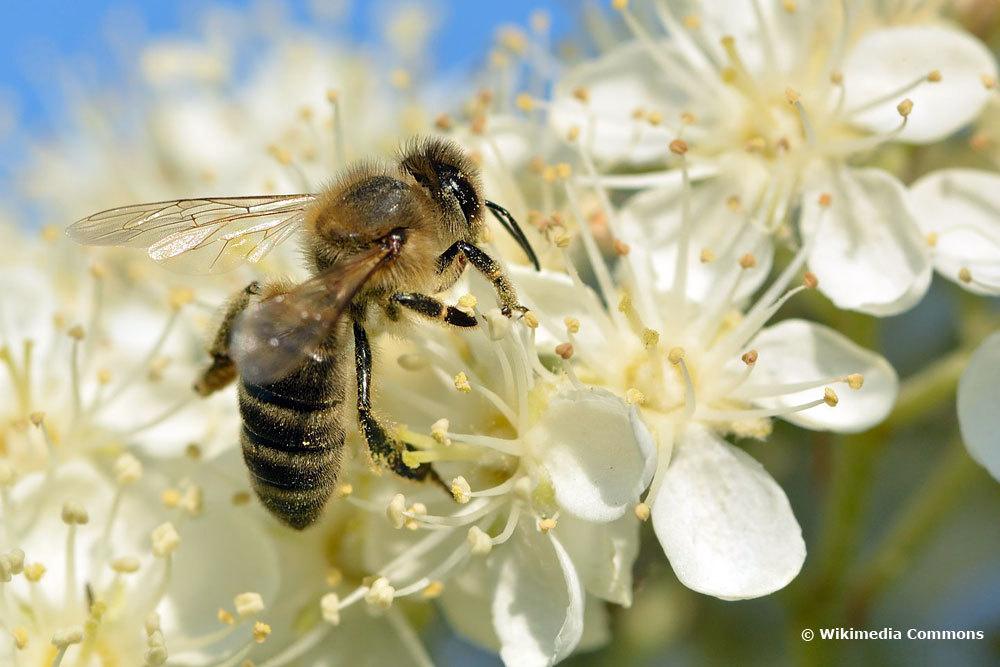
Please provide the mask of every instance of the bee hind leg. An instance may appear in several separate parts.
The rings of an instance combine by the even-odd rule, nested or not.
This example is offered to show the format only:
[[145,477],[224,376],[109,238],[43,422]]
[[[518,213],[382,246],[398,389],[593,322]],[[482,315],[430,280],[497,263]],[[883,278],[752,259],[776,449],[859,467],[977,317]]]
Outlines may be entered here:
[[450,494],[450,488],[438,475],[429,463],[423,463],[414,468],[407,466],[403,459],[403,451],[415,449],[409,444],[396,442],[373,415],[370,398],[372,369],[372,354],[367,334],[361,324],[354,322],[355,354],[358,390],[357,403],[359,423],[373,458],[385,465],[396,474],[402,477],[419,481],[429,479],[441,487]]
[[396,293],[391,298],[391,302],[398,305],[409,309],[432,320],[459,327],[473,327],[478,325],[475,316],[453,306],[447,305],[435,297],[419,293]]
[[255,280],[231,297],[225,308],[223,318],[208,351],[212,358],[212,362],[198,377],[193,388],[198,395],[205,397],[229,385],[237,375],[236,367],[229,354],[229,344],[233,326],[237,318],[248,306],[252,297],[261,293],[261,285]]

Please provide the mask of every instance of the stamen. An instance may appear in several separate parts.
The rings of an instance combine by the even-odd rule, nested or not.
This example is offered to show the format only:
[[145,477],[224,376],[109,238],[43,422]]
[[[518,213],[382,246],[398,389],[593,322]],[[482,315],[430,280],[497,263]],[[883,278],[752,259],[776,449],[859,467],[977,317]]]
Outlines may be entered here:
[[847,111],[847,116],[853,116],[899,98],[905,95],[930,80],[929,75],[921,75],[912,81]]
[[825,403],[831,406],[836,406],[837,398],[833,390],[827,387],[822,398],[792,406],[785,406],[770,408],[765,408],[730,410],[723,410],[703,409],[698,412],[697,418],[708,421],[741,421],[760,418],[784,416],[809,409]]
[[515,503],[511,508],[506,524],[502,532],[491,540],[494,547],[504,543],[510,539],[517,525],[520,514],[520,507]]
[[140,363],[135,366],[125,377],[121,382],[101,404],[94,406],[94,411],[105,408],[123,395],[132,384],[141,377],[160,355],[161,351],[173,329],[179,320],[181,310],[177,309],[171,309],[171,313],[158,337]]

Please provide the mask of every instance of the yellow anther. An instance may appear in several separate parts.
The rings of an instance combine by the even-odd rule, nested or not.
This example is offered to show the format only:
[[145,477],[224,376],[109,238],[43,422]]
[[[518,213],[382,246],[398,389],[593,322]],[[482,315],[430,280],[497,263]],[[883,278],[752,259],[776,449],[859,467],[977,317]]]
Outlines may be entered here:
[[840,70],[835,70],[830,73],[830,82],[835,85],[840,86],[843,82],[843,74]]
[[580,102],[585,104],[589,102],[590,98],[589,90],[585,87],[581,86],[576,86],[572,91],[572,96]]
[[616,238],[613,242],[613,248],[617,256],[627,256],[631,251],[630,245]]
[[408,88],[411,83],[411,78],[409,72],[400,68],[392,71],[390,75],[390,83],[395,87],[402,90]]
[[989,90],[995,89],[997,86],[997,81],[995,77],[991,75],[987,74],[982,74],[980,77],[981,82],[984,87]]
[[571,126],[567,132],[566,137],[567,141],[571,142],[575,142],[579,138],[580,132],[580,127],[575,125]]
[[536,315],[530,310],[523,313],[521,320],[527,326],[532,329],[536,329],[539,325],[539,321]]
[[672,347],[668,353],[668,359],[670,363],[675,365],[680,363],[683,359],[685,355],[685,350],[681,347]]
[[678,138],[671,141],[669,145],[669,148],[672,153],[679,155],[684,155],[688,150],[688,144],[683,140]]
[[747,152],[754,153],[759,153],[764,151],[767,147],[766,141],[763,137],[755,136],[747,140],[744,147]]
[[255,615],[264,610],[265,606],[262,598],[260,594],[255,592],[246,592],[234,596],[234,606],[239,617],[244,618]]
[[45,412],[36,411],[29,414],[29,422],[36,427],[40,427],[43,423],[45,419]]
[[470,548],[470,552],[474,555],[485,555],[489,554],[492,548],[492,541],[489,535],[477,526],[473,525],[469,529],[467,533],[467,542]]
[[682,112],[680,116],[681,122],[686,125],[691,125],[695,123],[697,119],[693,113],[689,112]]
[[972,282],[973,278],[972,274],[970,269],[966,267],[961,267],[958,273],[958,277],[961,282],[968,284]]
[[154,529],[151,533],[152,549],[155,556],[162,557],[169,555],[180,545],[180,537],[173,525],[169,522],[165,522]]
[[640,406],[646,403],[646,397],[643,392],[635,388],[630,388],[626,391],[625,396],[626,402],[631,405],[638,405]]
[[611,4],[613,9],[620,11],[625,11],[628,6],[628,0],[612,0]]
[[78,503],[73,501],[67,501],[63,506],[61,512],[61,517],[64,523],[68,525],[83,525],[89,522],[89,515],[86,509]]
[[752,253],[746,253],[740,257],[739,262],[740,267],[745,270],[753,268],[757,265],[757,261],[755,257]]
[[30,563],[25,566],[23,572],[26,579],[32,583],[38,583],[45,574],[47,570],[43,564],[38,562]]
[[927,78],[928,82],[936,83],[942,81],[942,75],[940,70],[935,69],[928,73]]
[[650,508],[645,502],[641,502],[636,504],[633,511],[635,515],[639,520],[644,522],[648,520],[651,513]]
[[569,179],[572,174],[572,168],[568,163],[562,162],[555,166],[557,177],[563,180]]
[[470,313],[474,311],[478,303],[477,298],[471,294],[466,294],[458,299],[457,307]]
[[752,349],[742,355],[741,359],[746,365],[751,366],[757,362],[758,358],[758,354],[757,350]]
[[830,387],[826,387],[824,390],[824,394],[823,399],[825,403],[831,407],[836,406],[839,402],[839,398],[834,390]]
[[406,504],[405,497],[401,494],[397,493],[391,499],[387,507],[386,514],[392,526],[396,529],[402,528],[406,521],[407,517],[405,516],[406,508]]
[[340,621],[340,612],[339,614],[340,598],[333,592],[323,595],[320,601],[321,614],[324,621],[334,626],[339,625]]
[[435,126],[438,130],[447,131],[453,127],[453,121],[450,115],[446,113],[440,113],[435,120]]
[[786,87],[785,92],[784,90],[785,97],[789,104],[795,104],[800,101],[801,95],[794,89],[790,87]]
[[389,583],[385,577],[378,577],[370,584],[369,589],[365,595],[365,599],[368,604],[377,609],[385,610],[392,606],[394,598],[395,590]]
[[564,317],[564,324],[568,333],[575,334],[579,332],[580,328],[580,321],[573,317]]
[[926,242],[929,247],[936,247],[938,243],[939,239],[939,233],[931,231],[927,233],[925,237]]
[[115,572],[121,574],[129,574],[138,571],[140,567],[140,562],[138,558],[134,556],[123,556],[113,560],[110,564],[111,569]]
[[439,598],[444,590],[444,582],[437,580],[433,580],[421,592],[421,597],[426,600]]
[[823,192],[819,195],[818,200],[819,205],[823,207],[830,207],[832,200],[832,194]]
[[28,646],[29,638],[27,631],[24,627],[17,626],[11,631],[14,641],[15,647],[19,650],[23,650]]
[[862,388],[864,381],[864,375],[857,373],[847,375],[846,380],[849,387],[853,390],[858,390]]
[[469,482],[462,476],[458,476],[452,480],[450,489],[455,501],[460,504],[467,504],[471,499],[471,488]]
[[471,386],[465,371],[461,371],[454,376],[454,385],[457,390],[463,393],[467,393],[471,392]]
[[259,643],[263,643],[271,633],[272,629],[269,625],[260,621],[254,623],[252,634],[255,642]]
[[292,155],[288,150],[276,144],[272,144],[268,146],[267,150],[269,154],[274,159],[282,166],[289,166],[292,162]]
[[803,283],[807,288],[812,289],[816,289],[819,283],[818,278],[815,274],[809,271],[805,271],[803,278]]
[[67,335],[71,338],[78,341],[83,339],[85,335],[85,329],[80,325],[74,325],[67,331]]
[[222,623],[226,625],[232,625],[235,623],[235,619],[233,615],[228,611],[220,607],[217,612],[217,619]]
[[899,114],[904,118],[908,117],[912,111],[913,107],[913,102],[908,97],[899,103],[896,108]]
[[795,0],[783,0],[782,5],[783,9],[788,13],[795,13],[797,10],[797,4]]
[[651,349],[657,346],[659,342],[660,336],[659,332],[653,329],[648,328],[644,328],[640,337],[642,343],[645,349]]
[[702,21],[700,15],[686,15],[682,20],[686,28],[691,30],[695,30],[699,29],[702,25]]
[[168,301],[171,308],[178,309],[190,303],[194,300],[194,293],[192,289],[188,288],[172,288],[168,295]]
[[707,248],[703,248],[699,254],[699,259],[701,263],[709,263],[713,261],[716,257],[715,253],[711,249]]
[[661,124],[663,119],[661,113],[657,111],[653,111],[648,114],[646,121],[652,126],[657,126]]
[[551,530],[555,528],[557,524],[557,520],[553,518],[549,517],[549,518],[540,519],[537,523],[537,529],[543,533],[547,533]]
[[534,110],[535,106],[535,100],[529,93],[521,93],[516,96],[515,102],[516,106],[520,109],[527,112]]
[[726,200],[726,205],[731,211],[736,212],[740,212],[742,209],[742,201],[740,196],[735,194],[730,196]]
[[161,501],[165,507],[172,509],[176,508],[180,505],[182,498],[181,492],[175,488],[166,488],[161,494]]

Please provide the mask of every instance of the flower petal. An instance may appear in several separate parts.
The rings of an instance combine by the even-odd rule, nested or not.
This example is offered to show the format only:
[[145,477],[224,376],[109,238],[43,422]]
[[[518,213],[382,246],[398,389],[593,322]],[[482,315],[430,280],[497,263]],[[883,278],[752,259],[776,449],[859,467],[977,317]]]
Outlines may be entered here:
[[1000,413],[997,409],[996,393],[997,379],[1000,375],[1000,331],[988,337],[974,353],[959,383],[957,401],[959,424],[965,444],[971,456],[988,470],[993,477],[1000,481],[1000,440],[997,436],[1000,431]]
[[[640,108],[658,111],[670,122],[692,106],[690,96],[675,78],[667,77],[642,44],[631,42],[595,60],[585,63],[572,70],[556,85],[548,119],[560,136],[564,136],[574,127],[580,128],[582,144],[600,161],[624,160],[635,163],[663,162],[669,154],[665,147],[671,135],[666,129],[633,119],[633,112]],[[675,58],[673,49],[664,45],[662,50],[664,59],[672,62]],[[581,102],[574,93],[586,90],[587,102]],[[678,67],[686,67],[678,60]]]
[[[927,245],[920,232],[901,183],[888,173],[877,169],[840,169],[806,193],[802,216],[803,233],[816,236],[808,264],[819,280],[819,289],[839,307],[880,316],[892,315],[910,308],[922,297],[930,282],[931,266]],[[826,211],[817,201],[823,192],[832,192],[832,202]]]
[[543,463],[553,484],[558,504],[569,513],[589,521],[611,521],[622,516],[630,506],[638,502],[639,495],[649,482],[653,465],[650,460],[655,458],[655,445],[648,430],[625,402],[605,390],[591,389],[570,391],[552,398],[541,420],[525,437],[525,441]]
[[492,602],[494,628],[501,643],[500,656],[508,666],[526,667],[554,664],[572,652],[582,637],[584,618],[584,593],[574,566],[562,545],[551,533],[543,534],[522,522],[514,536],[497,554],[497,583]]
[[615,521],[598,524],[583,521],[567,514],[560,517],[557,528],[558,536],[572,559],[587,592],[602,599],[626,607],[631,606],[633,589],[632,569],[639,550],[639,521],[629,513]]
[[[741,394],[752,398],[755,404],[768,408],[789,407],[812,401],[823,396],[823,386],[772,396],[760,396],[771,387],[829,379],[839,398],[838,404],[833,408],[824,404],[783,416],[785,420],[805,428],[843,432],[858,432],[879,424],[891,411],[898,393],[898,377],[892,366],[881,356],[854,343],[838,332],[825,326],[804,320],[785,320],[760,332],[749,346],[758,351],[758,360]],[[862,374],[864,384],[859,390],[853,390],[841,383],[834,384],[833,379],[855,373]]]
[[[701,303],[720,290],[728,290],[742,272],[735,295],[739,299],[752,294],[769,273],[773,253],[771,237],[752,225],[743,210],[735,209],[727,202],[734,196],[748,201],[747,193],[756,191],[762,180],[745,172],[740,179],[722,175],[692,184],[689,203],[692,222],[688,240],[686,291],[687,299]],[[681,182],[671,186],[643,192],[631,198],[620,212],[621,235],[633,248],[627,260],[639,261],[640,255],[646,255],[652,269],[653,285],[658,292],[666,294],[674,284],[682,230],[684,189]],[[757,265],[749,269],[742,269],[738,260],[748,253],[754,256]],[[704,251],[712,252],[712,260],[704,261]]]
[[743,451],[731,445],[703,427],[691,425],[682,436],[653,501],[652,516],[654,530],[679,580],[691,589],[724,599],[745,599],[766,595],[784,587],[798,574],[805,557],[805,548],[800,529],[783,491],[762,466]]
[[[1000,175],[993,172],[967,169],[946,169],[926,175],[911,186],[911,198],[918,223],[925,234],[934,235],[932,256],[936,269],[948,279],[973,292],[986,295],[1000,295]],[[971,281],[963,281],[959,276],[963,269],[969,270]]]
[[[936,141],[952,133],[974,119],[991,94],[982,81],[983,76],[995,77],[997,72],[994,57],[984,45],[966,32],[943,26],[924,25],[891,27],[867,33],[853,48],[844,61],[845,110],[859,109],[852,119],[858,125],[875,132],[891,132],[900,125],[900,116],[895,107],[904,98],[910,98],[915,106],[899,139],[920,143]],[[873,107],[862,110],[866,104],[882,97],[889,91],[898,90],[936,70],[941,73],[941,81],[934,83],[924,82]]]

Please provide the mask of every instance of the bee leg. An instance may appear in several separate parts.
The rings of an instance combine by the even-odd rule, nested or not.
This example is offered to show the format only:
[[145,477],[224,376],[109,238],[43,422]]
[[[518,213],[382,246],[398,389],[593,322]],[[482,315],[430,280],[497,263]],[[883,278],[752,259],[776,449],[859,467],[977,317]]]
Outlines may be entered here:
[[458,253],[464,255],[472,265],[491,282],[497,295],[503,314],[509,317],[515,311],[524,312],[528,309],[518,303],[516,292],[500,264],[485,252],[476,246],[465,241],[457,241],[438,258],[438,267],[439,271],[448,267]]
[[461,327],[475,327],[477,323],[476,317],[453,306],[447,305],[438,299],[421,293],[396,293],[391,298],[391,302],[412,310],[430,319],[440,321],[450,325]]
[[404,449],[412,451],[411,445],[394,441],[385,430],[372,413],[370,397],[371,383],[372,355],[366,332],[360,323],[354,322],[355,355],[358,387],[357,403],[359,423],[373,458],[390,468],[393,472],[402,477],[421,481],[429,478],[450,493],[450,488],[437,474],[429,463],[423,463],[415,468],[408,467],[403,459],[402,453]]
[[208,352],[212,357],[212,362],[199,376],[194,385],[194,391],[203,398],[223,388],[232,382],[236,376],[236,368],[229,354],[229,342],[233,326],[238,316],[245,310],[253,296],[260,293],[262,286],[255,280],[230,298],[225,309],[223,318]]

